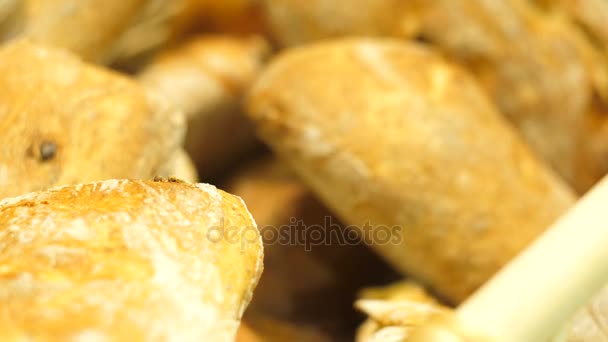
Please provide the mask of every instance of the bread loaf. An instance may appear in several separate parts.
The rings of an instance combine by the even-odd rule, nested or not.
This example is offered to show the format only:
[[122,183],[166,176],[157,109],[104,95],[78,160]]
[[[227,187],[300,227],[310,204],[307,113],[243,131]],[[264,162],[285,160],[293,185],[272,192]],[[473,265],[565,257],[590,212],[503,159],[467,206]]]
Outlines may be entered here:
[[240,199],[204,184],[194,185],[178,181],[145,181],[108,180],[82,185],[68,186],[0,201],[0,302],[0,339],[4,341],[94,340],[149,341],[171,340],[188,341],[229,341],[234,339],[238,324],[262,270],[262,247],[255,223]]
[[[604,57],[598,57],[583,36],[571,23],[558,16],[548,16],[531,6],[532,1],[511,0],[503,1],[486,0],[462,2],[449,0],[428,1],[424,0],[403,1],[397,0],[359,0],[350,2],[347,9],[339,2],[328,0],[299,1],[293,0],[264,0],[265,13],[273,34],[286,47],[332,37],[354,35],[389,36],[425,42],[474,73],[499,109],[519,130],[534,152],[547,162],[579,192],[586,191],[607,172],[608,139],[603,138],[588,122],[596,110],[605,111],[608,95],[608,72]],[[580,7],[593,7],[585,1],[569,1]],[[596,137],[594,142],[588,142],[591,136]]]
[[255,120],[259,134],[299,175],[332,210],[347,223],[360,227],[368,242],[395,267],[429,285],[454,303],[462,300],[537,236],[574,202],[573,192],[548,169],[536,159],[505,120],[498,113],[471,76],[424,47],[395,40],[353,38],[315,44],[290,50],[272,62],[252,89],[248,103],[249,114]]
[[39,43],[67,49],[89,61],[107,64],[142,56],[164,45],[181,33],[190,22],[197,19],[199,0],[105,0],[102,4],[94,0],[23,0],[23,9],[20,16],[19,35]]
[[181,113],[171,108],[159,97],[146,91],[137,82],[113,72],[86,64],[66,51],[40,46],[24,41],[17,41],[0,47],[0,147],[0,198],[18,195],[59,185],[74,184],[110,178],[151,178],[171,168],[176,154],[180,153],[185,127],[185,120]]

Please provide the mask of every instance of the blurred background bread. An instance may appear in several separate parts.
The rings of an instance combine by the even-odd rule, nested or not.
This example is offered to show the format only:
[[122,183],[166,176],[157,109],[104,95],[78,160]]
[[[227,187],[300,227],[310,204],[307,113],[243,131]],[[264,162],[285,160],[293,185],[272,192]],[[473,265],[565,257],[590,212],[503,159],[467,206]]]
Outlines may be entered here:
[[174,156],[180,153],[185,127],[185,121],[182,113],[171,108],[159,97],[145,90],[136,82],[120,74],[84,63],[67,51],[41,46],[25,41],[15,41],[0,47],[0,98],[2,119],[0,123],[0,143],[3,151],[0,155],[0,198],[18,195],[59,185],[74,184],[112,178],[151,178],[171,169]]
[[263,38],[255,36],[240,38],[219,35],[196,36],[181,45],[158,55],[138,76],[139,81],[148,89],[156,94],[165,98],[175,108],[183,111],[187,119],[187,132],[185,140],[185,148],[196,164],[200,177],[204,181],[216,180],[237,164],[240,159],[260,148],[260,144],[255,137],[253,127],[243,114],[241,100],[262,69],[265,58],[269,52],[269,47]]
[[[351,341],[354,336],[353,328],[362,318],[352,308],[357,293],[361,287],[382,284],[397,278],[396,274],[361,242],[352,227],[346,227],[321,204],[313,194],[284,163],[271,156],[263,156],[244,165],[241,170],[228,178],[222,187],[228,191],[242,197],[257,222],[265,247],[265,269],[252,302],[243,320],[250,324],[250,328],[264,334],[268,332],[264,327],[274,324],[305,330],[302,334],[307,335],[307,331],[313,330],[333,341]],[[268,339],[277,337],[264,335]]]

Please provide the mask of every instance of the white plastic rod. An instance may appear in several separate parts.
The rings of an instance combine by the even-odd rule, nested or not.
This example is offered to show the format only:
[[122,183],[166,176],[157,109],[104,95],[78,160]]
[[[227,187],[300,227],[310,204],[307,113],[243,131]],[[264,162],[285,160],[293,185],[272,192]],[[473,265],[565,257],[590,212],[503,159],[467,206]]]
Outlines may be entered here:
[[608,177],[605,177],[567,213],[562,217],[548,230],[457,309],[456,320],[464,329],[500,342],[547,341],[556,334],[572,315],[608,282]]

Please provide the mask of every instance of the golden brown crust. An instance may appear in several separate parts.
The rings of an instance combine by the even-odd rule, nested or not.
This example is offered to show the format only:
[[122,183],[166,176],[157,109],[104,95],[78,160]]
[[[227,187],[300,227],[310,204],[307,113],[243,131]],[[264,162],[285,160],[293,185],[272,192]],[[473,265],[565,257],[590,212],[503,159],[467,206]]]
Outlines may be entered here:
[[123,33],[129,25],[132,19],[145,4],[147,0],[115,0],[105,1],[103,6],[99,6],[94,0],[26,0],[23,35],[37,42],[53,46],[65,48],[70,50],[86,59],[97,61],[106,61],[110,59],[109,52],[119,35]]
[[368,35],[372,36],[397,35],[401,30],[400,19],[405,3],[401,0],[350,0],[348,6],[344,6],[342,2],[329,0],[311,0],[307,1],[293,0],[261,0],[263,12],[269,30],[274,39],[282,46],[293,46],[326,38],[350,35]]
[[26,0],[20,19],[21,35],[40,43],[66,48],[88,60],[101,63],[120,61],[142,56],[165,44],[179,32],[184,20],[194,20],[183,13],[194,9],[199,0],[105,0],[102,7],[95,0]]
[[[219,35],[197,36],[182,45],[159,55],[139,76],[139,80],[145,87],[169,100],[174,107],[184,111],[189,120],[185,146],[197,166],[203,180],[217,176],[242,156],[257,146],[252,127],[241,111],[241,100],[243,94],[259,74],[268,51],[268,44],[260,37],[237,38]],[[226,140],[226,132],[230,132],[230,138]]]
[[0,198],[17,195],[58,185],[71,184],[110,178],[150,178],[161,173],[179,149],[183,139],[184,119],[182,114],[171,109],[155,95],[147,93],[135,82],[118,74],[85,64],[67,52],[35,45],[25,41],[19,41],[3,46],[0,50],[0,98],[2,119],[0,123],[0,144],[4,150],[0,154]]
[[409,37],[421,36],[454,60],[464,65],[475,74],[503,114],[516,126],[534,151],[580,192],[585,191],[606,173],[598,165],[605,157],[595,155],[589,156],[585,123],[592,110],[592,97],[598,81],[595,75],[606,74],[605,67],[598,68],[597,58],[572,26],[560,18],[543,16],[525,1],[515,0],[497,2],[490,0],[468,2],[461,5],[449,0],[432,2],[412,1],[404,14],[403,21],[413,23]]
[[217,107],[221,107],[226,102],[238,102],[239,98],[258,75],[265,59],[268,54],[268,46],[262,37],[254,36],[242,38],[219,35],[201,35],[193,38],[181,45],[160,53],[142,72],[138,78],[148,88],[166,96],[174,106],[183,110],[189,118],[206,114]]
[[516,134],[500,116],[471,77],[423,47],[394,40],[353,39],[328,42],[292,49],[271,63],[252,90],[248,105],[250,115],[256,122],[260,136],[295,170],[329,207],[348,223],[359,226],[386,227],[392,239],[387,243],[376,243],[374,248],[403,272],[412,274],[455,302],[462,300],[535,237],[574,202],[574,195],[560,180],[535,159]]
[[356,340],[360,342],[371,342],[389,340],[400,341],[405,340],[412,330],[426,323],[432,319],[442,315],[451,315],[451,310],[439,303],[432,297],[418,284],[408,281],[403,281],[383,287],[364,289],[361,293],[360,298],[354,305],[370,317],[361,325],[358,331]]
[[[347,10],[338,2],[327,0],[300,1],[294,0],[264,0],[266,12],[275,36],[285,45],[291,46],[330,37],[352,35],[393,36],[424,41],[475,73],[502,113],[514,123],[534,151],[580,192],[586,191],[608,171],[604,165],[608,155],[587,144],[587,136],[596,134],[586,126],[587,117],[596,109],[591,101],[598,92],[608,104],[608,71],[605,64],[605,56],[599,56],[571,23],[558,16],[549,16],[535,10],[530,1],[518,0],[499,1],[489,0],[463,2],[448,0],[429,1],[423,0],[401,1],[397,0],[351,1]],[[596,26],[603,22],[600,15],[590,16],[588,12],[600,13],[598,0],[587,1],[562,1],[578,9],[578,14],[589,28],[583,31],[596,33],[599,37],[603,34]],[[598,142],[603,146],[608,146],[608,138]]]
[[[94,338],[105,340],[165,340],[198,341],[203,339],[227,341],[234,338],[239,320],[261,273],[262,248],[255,223],[240,199],[204,184],[193,185],[177,181],[144,181],[109,180],[89,184],[69,186],[0,201],[0,259],[3,266],[0,270],[0,339],[7,341],[29,339],[37,341]],[[236,236],[248,239],[232,243],[216,234],[221,230],[232,229]]]
[[[587,62],[587,73],[593,82],[593,88],[584,117],[582,152],[580,156],[575,185],[579,191],[589,189],[597,182],[600,177],[608,172],[608,137],[606,133],[608,122],[606,115],[608,111],[608,65],[606,61],[608,57],[608,28],[606,24],[608,17],[608,2],[600,0],[535,0],[531,1],[544,11],[543,13],[553,21],[570,24],[571,31],[578,31],[580,38],[576,41]],[[572,39],[567,39],[567,43],[572,44]]]

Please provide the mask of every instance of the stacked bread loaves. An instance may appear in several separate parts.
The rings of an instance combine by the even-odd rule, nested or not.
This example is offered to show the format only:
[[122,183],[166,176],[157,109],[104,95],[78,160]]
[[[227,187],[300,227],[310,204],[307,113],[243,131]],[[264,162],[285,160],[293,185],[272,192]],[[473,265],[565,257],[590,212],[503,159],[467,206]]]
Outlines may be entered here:
[[[521,0],[489,1],[355,0],[345,3],[327,0],[120,0],[0,0],[0,341],[350,341],[403,341],[414,339],[440,322],[449,322],[494,283],[491,279],[542,234],[608,171],[608,109],[607,6],[600,0]],[[566,277],[558,282],[534,274],[535,281],[501,297],[528,300],[517,312],[494,296],[479,327],[471,326],[473,336],[502,317],[514,317],[501,327],[518,329],[553,320],[547,302],[537,303],[530,290],[581,290],[585,277]],[[567,321],[583,299],[566,311],[563,300],[553,300],[561,320],[541,335],[571,342],[608,340],[606,287]],[[547,263],[547,271],[592,269],[575,261],[581,246],[574,243]]]

